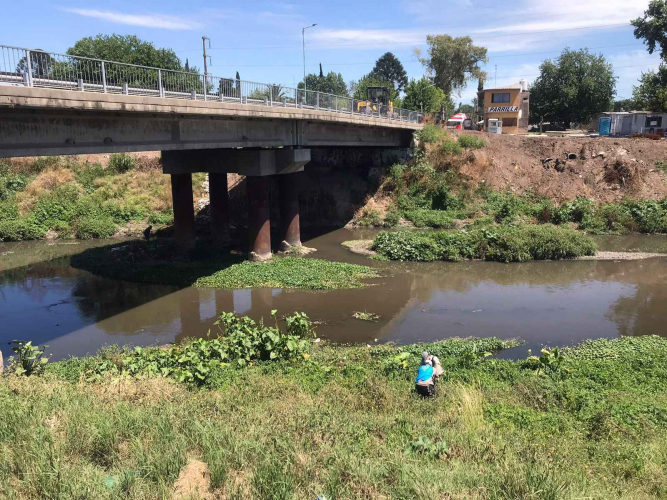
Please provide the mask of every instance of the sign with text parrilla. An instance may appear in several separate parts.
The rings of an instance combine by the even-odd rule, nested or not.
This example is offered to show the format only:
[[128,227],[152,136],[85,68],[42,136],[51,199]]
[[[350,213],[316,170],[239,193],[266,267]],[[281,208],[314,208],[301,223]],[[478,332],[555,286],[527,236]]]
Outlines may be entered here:
[[520,107],[516,106],[505,106],[503,107],[489,107],[488,110],[489,113],[514,112],[518,112]]

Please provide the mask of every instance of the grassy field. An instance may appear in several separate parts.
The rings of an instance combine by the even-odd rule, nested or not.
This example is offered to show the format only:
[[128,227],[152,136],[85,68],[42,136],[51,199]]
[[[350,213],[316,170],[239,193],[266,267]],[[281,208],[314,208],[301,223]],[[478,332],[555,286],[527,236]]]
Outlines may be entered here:
[[[667,390],[667,341],[656,337],[602,340],[520,361],[487,358],[484,353],[513,345],[496,339],[466,340],[452,339],[433,344],[397,347],[333,346],[309,341],[294,352],[270,361],[270,333],[277,329],[223,316],[223,324],[251,330],[252,345],[261,346],[242,367],[233,361],[249,354],[232,354],[241,339],[200,341],[166,350],[148,349],[131,352],[108,350],[98,357],[48,364],[44,374],[28,376],[7,375],[0,383],[0,496],[7,499],[80,498],[180,499],[185,471],[197,464],[209,471],[194,498],[243,498],[312,499],[321,494],[329,498],[582,499],[633,499],[664,498],[667,493]],[[445,370],[435,400],[415,397],[413,379],[422,349],[438,354]],[[207,373],[186,383],[177,383],[181,358],[192,367],[206,359]],[[278,336],[283,348],[300,327],[302,341],[310,336],[310,325],[303,317],[293,316],[287,332]],[[167,368],[165,377],[146,374]],[[517,357],[527,358],[519,345]]]

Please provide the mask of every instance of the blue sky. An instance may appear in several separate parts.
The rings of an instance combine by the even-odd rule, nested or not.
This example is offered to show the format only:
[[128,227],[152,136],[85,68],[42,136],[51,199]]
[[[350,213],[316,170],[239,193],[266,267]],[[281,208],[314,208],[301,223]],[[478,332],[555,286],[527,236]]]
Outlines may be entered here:
[[[173,48],[182,59],[188,58],[191,64],[202,66],[201,35],[210,36],[212,63],[208,71],[217,76],[232,76],[238,70],[242,79],[294,86],[303,76],[301,28],[315,22],[319,25],[306,31],[307,71],[316,72],[321,61],[325,72],[333,70],[342,74],[346,82],[357,79],[371,70],[376,59],[389,50],[402,61],[410,77],[420,78],[425,72],[415,53],[415,49],[425,50],[426,34],[470,35],[477,45],[488,47],[490,60],[486,68],[490,78],[487,85],[515,83],[524,78],[531,82],[538,74],[541,61],[558,55],[563,48],[590,48],[592,52],[604,54],[616,69],[618,98],[629,98],[641,72],[658,68],[658,54],[649,55],[642,43],[634,38],[629,20],[641,16],[649,0],[516,0],[512,2],[487,0],[399,0],[380,2],[341,0],[337,2],[292,1],[252,2],[152,1],[118,1],[111,3],[33,0],[29,6],[20,2],[4,2],[0,44],[63,52],[81,37],[105,33],[134,34],[161,47]],[[476,82],[472,82],[455,100],[466,103],[475,95]]]

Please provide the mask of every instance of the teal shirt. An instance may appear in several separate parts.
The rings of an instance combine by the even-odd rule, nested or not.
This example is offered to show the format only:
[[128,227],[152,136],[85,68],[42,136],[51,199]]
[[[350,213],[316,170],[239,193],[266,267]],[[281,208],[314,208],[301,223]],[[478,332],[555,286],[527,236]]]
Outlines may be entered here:
[[432,366],[428,365],[420,365],[416,379],[415,383],[427,381],[433,377],[433,373],[434,371]]

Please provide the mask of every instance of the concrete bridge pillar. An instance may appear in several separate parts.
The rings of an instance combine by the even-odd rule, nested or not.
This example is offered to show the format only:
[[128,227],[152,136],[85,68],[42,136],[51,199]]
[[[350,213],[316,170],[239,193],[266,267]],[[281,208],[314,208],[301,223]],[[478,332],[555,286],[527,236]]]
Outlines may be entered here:
[[297,181],[296,174],[284,174],[278,176],[280,202],[279,200],[280,212],[281,242],[279,247],[280,251],[288,251],[292,246],[301,247],[300,232],[299,205]]
[[246,176],[247,190],[248,218],[248,251],[249,259],[255,261],[262,261],[269,260],[271,256],[270,217],[270,176]]
[[172,195],[174,219],[174,226],[176,245],[179,250],[184,251],[188,251],[194,248],[195,244],[194,217],[194,210],[192,184],[192,177],[190,173],[171,174]]
[[228,192],[227,173],[209,173],[209,192],[210,206],[209,206],[211,222],[211,233],[214,244],[224,247],[230,245],[229,222],[229,209]]

